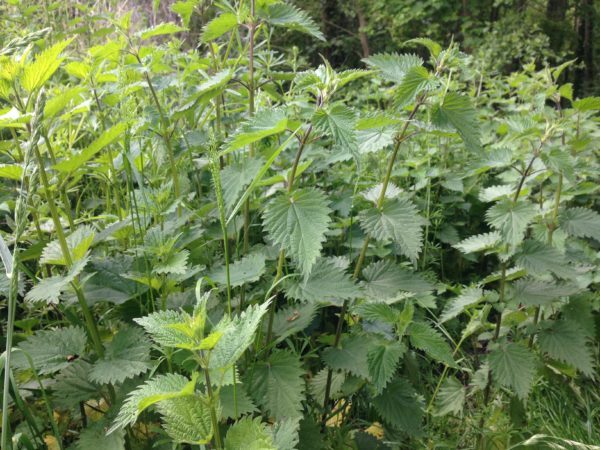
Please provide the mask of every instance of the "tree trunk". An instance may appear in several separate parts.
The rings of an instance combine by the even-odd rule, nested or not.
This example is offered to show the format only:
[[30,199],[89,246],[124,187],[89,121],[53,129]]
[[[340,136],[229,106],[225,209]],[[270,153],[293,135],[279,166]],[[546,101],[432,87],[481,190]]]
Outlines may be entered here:
[[367,23],[365,15],[360,0],[355,1],[355,8],[358,20],[359,27],[358,30],[358,34],[362,49],[362,57],[367,59],[370,55],[370,51],[367,34],[366,33]]
[[594,55],[593,26],[596,14],[593,0],[580,0],[576,10],[575,29],[577,37],[577,42],[576,55],[579,63],[583,63],[583,67],[577,68],[575,72],[574,87],[577,95],[583,96],[591,86],[594,80]]

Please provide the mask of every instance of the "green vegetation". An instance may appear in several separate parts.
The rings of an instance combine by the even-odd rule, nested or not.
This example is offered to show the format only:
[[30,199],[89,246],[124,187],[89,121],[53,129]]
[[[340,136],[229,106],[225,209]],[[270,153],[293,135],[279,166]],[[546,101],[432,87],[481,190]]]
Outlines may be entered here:
[[[118,2],[10,2],[0,3],[0,257],[0,313],[2,317],[2,449],[225,449],[229,450],[408,449],[597,449],[600,441],[600,387],[598,380],[600,285],[600,100],[586,60],[571,59],[567,43],[541,42],[537,48],[518,41],[519,58],[503,61],[508,43],[487,39],[487,21],[476,22],[471,2],[463,2],[462,27],[456,37],[443,35],[448,17],[411,36],[387,8],[416,2],[350,2],[338,12],[338,24],[358,13],[363,59],[340,61],[338,50],[357,44],[345,41],[328,44],[332,2],[325,1],[319,23],[292,2],[264,0],[152,2],[153,8],[121,10]],[[379,19],[392,23],[389,40],[368,27]],[[414,8],[405,23],[439,19]],[[498,19],[512,2],[497,1]],[[435,11],[450,2],[423,1]],[[537,31],[520,28],[510,39]],[[567,3],[564,20],[574,13]]]

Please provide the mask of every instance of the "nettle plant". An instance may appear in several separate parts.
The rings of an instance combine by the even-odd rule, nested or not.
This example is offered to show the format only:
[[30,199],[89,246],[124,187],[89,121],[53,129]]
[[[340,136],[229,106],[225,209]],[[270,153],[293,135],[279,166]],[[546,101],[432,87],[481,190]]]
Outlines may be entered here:
[[[185,1],[174,4],[183,26],[169,23],[134,32],[130,15],[104,21],[98,34],[106,40],[78,53],[84,57],[64,56],[79,42],[70,38],[38,50],[34,43],[50,37],[48,29],[8,43],[0,53],[1,145],[3,162],[0,173],[11,189],[2,192],[9,232],[0,244],[7,274],[1,281],[9,295],[3,409],[19,419],[12,440],[14,448],[39,448],[49,428],[59,448],[74,441],[76,448],[169,448],[196,445],[225,449],[412,448],[510,447],[534,434],[518,430],[527,415],[527,398],[539,379],[588,384],[595,374],[594,328],[600,223],[594,198],[598,188],[598,98],[573,99],[571,86],[557,83],[566,66],[538,71],[532,66],[507,78],[485,78],[454,43],[447,48],[425,38],[405,43],[422,54],[378,54],[365,60],[366,69],[338,71],[325,60],[317,69],[306,69],[296,48],[288,54],[271,46],[271,36],[287,29],[323,39],[315,23],[298,8],[280,1],[216,2],[195,51],[181,51],[177,38],[196,12],[199,2]],[[10,447],[10,415],[3,414],[3,446]],[[448,427],[461,432],[448,437]]]

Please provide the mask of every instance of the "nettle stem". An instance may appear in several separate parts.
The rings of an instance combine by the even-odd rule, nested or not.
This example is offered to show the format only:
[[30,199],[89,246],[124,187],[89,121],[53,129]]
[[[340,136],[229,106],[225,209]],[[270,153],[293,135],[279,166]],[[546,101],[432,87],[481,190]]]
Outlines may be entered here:
[[[164,111],[148,71],[144,71],[144,76],[154,102],[159,114],[161,125],[161,136],[167,150],[167,154],[169,159],[171,175],[173,183],[174,194],[176,198],[176,201],[179,201],[180,193],[180,188],[175,155],[171,137],[170,122]],[[142,61],[137,52],[132,52],[140,65],[143,65]],[[181,216],[181,207],[177,206],[177,212],[178,216]]]
[[[402,143],[408,138],[407,133],[408,128],[418,111],[425,101],[425,95],[420,95],[402,128],[396,137],[393,151],[388,163],[380,194],[376,206],[380,210],[383,206],[386,193],[391,177],[394,165],[396,159]],[[349,304],[348,300],[344,300],[336,326],[336,330],[333,347],[338,347],[341,339],[343,325],[345,321],[345,317]],[[369,232],[366,237],[357,260],[353,274],[353,279],[358,279],[367,253],[371,236]],[[330,400],[333,371],[328,369],[325,391],[324,402],[324,411],[322,417],[322,426],[325,427],[327,406]]]
[[[34,151],[38,164],[40,177],[56,233],[59,244],[68,269],[72,267],[73,261],[63,228],[60,219],[53,194],[48,179],[43,159],[36,144]],[[91,343],[99,357],[103,357],[104,353],[104,348],[102,344],[97,326],[91,311],[86,301],[82,290],[78,280],[73,280],[72,285],[83,313]]]
[[210,409],[211,421],[213,428],[215,447],[219,450],[223,448],[223,444],[222,439],[220,433],[219,425],[219,421],[217,415],[215,405],[215,401],[214,390],[213,392],[208,365],[204,369],[205,380],[207,388],[207,394],[209,399]]
[[[287,191],[288,195],[292,193],[297,170],[303,151],[313,130],[313,126],[311,124],[302,138],[291,169],[290,172],[287,187]],[[269,307],[269,316],[266,340],[266,355],[268,356],[272,339],[272,334],[275,311],[277,302],[273,301]],[[272,285],[276,285],[280,280],[283,275],[283,268],[285,260],[285,251],[281,250],[279,254],[277,269],[275,278]]]

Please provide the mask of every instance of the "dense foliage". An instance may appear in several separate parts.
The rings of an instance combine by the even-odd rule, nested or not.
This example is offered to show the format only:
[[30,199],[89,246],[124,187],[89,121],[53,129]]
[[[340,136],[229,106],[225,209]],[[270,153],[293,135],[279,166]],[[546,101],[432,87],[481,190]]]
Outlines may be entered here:
[[[506,74],[489,70],[492,56],[464,52],[455,40],[444,45],[426,36],[399,42],[396,49],[368,55],[357,68],[334,67],[324,56],[317,65],[288,39],[324,40],[323,28],[299,7],[279,0],[205,2],[184,0],[171,4],[172,20],[145,27],[142,10],[100,15],[69,1],[23,7],[16,0],[5,4],[0,49],[0,199],[2,219],[0,253],[5,270],[0,275],[3,342],[2,448],[142,449],[146,448],[287,449],[516,448],[594,449],[600,440],[600,392],[597,378],[600,259],[599,97],[583,97],[563,75],[577,65],[576,60],[554,65],[525,64]],[[43,28],[52,17],[57,29]]]

